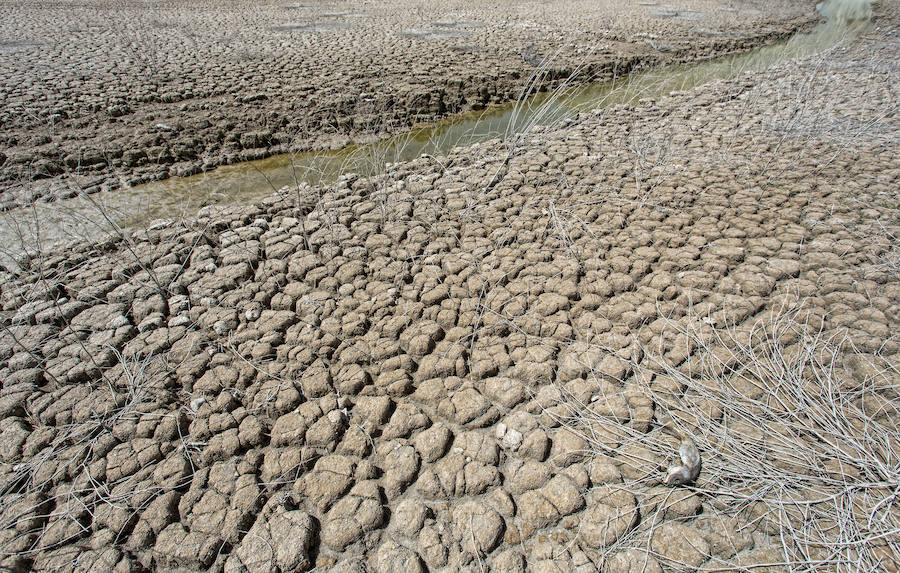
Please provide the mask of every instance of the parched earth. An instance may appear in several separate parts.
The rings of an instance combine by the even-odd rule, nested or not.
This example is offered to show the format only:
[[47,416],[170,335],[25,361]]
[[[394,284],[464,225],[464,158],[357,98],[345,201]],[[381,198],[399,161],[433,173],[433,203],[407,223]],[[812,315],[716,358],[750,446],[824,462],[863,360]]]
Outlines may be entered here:
[[[496,141],[395,166],[374,180],[349,175],[332,187],[285,191],[252,206],[208,211],[196,219],[98,243],[79,243],[2,274],[0,365],[0,565],[15,571],[115,570],[338,571],[772,571],[816,569],[896,571],[900,568],[898,482],[900,303],[897,5],[884,2],[862,37],[821,55],[668,98],[586,114],[565,128],[535,130],[511,151]],[[704,461],[697,484],[673,488],[661,484],[684,436],[695,440]]]
[[138,0],[66,2],[3,0],[0,27],[0,211],[29,204],[37,198],[50,199],[193,173],[227,163],[297,150],[336,148],[455,113],[515,99],[526,79],[547,60],[548,84],[584,65],[582,78],[624,73],[638,65],[700,58],[735,51],[786,36],[817,20],[813,1],[741,2],[690,0],[676,4],[652,2],[479,2],[470,0],[415,2],[311,1],[264,0],[259,2]]

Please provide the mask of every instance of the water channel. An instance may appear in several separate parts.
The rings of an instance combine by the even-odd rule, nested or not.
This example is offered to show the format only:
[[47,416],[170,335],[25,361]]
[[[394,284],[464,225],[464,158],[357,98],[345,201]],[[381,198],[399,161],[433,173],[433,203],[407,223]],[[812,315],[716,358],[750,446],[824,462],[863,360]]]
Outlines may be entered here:
[[536,123],[557,124],[582,112],[624,104],[631,105],[644,98],[658,99],[676,91],[688,90],[715,80],[734,78],[744,73],[763,70],[792,59],[822,52],[863,31],[866,25],[821,24],[810,33],[797,34],[788,40],[743,53],[716,59],[651,69],[614,80],[594,83],[550,94],[542,93],[521,101],[464,114],[393,137],[368,144],[350,146],[339,150],[280,155],[260,160],[224,166],[208,172],[184,178],[175,177],[142,185],[49,203],[40,203],[28,208],[0,213],[0,263],[9,264],[12,257],[71,240],[100,237],[111,232],[115,225],[126,231],[145,228],[157,220],[194,216],[203,206],[248,204],[280,188],[299,184],[326,185],[346,173],[373,175],[383,172],[386,164],[413,159],[423,154],[441,156],[453,148],[495,138],[508,138]]

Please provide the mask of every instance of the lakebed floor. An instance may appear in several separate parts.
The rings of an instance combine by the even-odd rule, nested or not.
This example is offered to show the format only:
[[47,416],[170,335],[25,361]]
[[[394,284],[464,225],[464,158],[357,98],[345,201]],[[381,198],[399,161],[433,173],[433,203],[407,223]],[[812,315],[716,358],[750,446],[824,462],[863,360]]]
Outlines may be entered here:
[[[584,114],[570,126],[529,132],[514,147],[495,141],[398,165],[376,178],[347,177],[333,187],[286,189],[252,206],[207,210],[198,218],[102,242],[82,243],[36,257],[23,271],[2,273],[0,472],[2,565],[15,570],[160,570],[294,571],[318,568],[342,571],[717,571],[898,570],[900,444],[898,315],[900,311],[900,220],[897,106],[897,4],[881,3],[869,32],[827,53],[641,105]],[[696,484],[672,488],[662,483],[684,437],[696,442],[703,465]]]
[[298,150],[336,148],[457,113],[515,99],[528,76],[545,64],[553,77],[563,77],[582,64],[585,76],[619,76],[637,65],[696,59],[749,48],[790,34],[817,21],[813,1],[756,3],[692,0],[678,3],[556,2],[552,6],[533,2],[486,3],[469,0],[415,2],[320,1],[196,2],[130,0],[50,3],[6,0],[0,36],[0,210],[27,205],[38,198],[48,200],[206,170],[222,164]]

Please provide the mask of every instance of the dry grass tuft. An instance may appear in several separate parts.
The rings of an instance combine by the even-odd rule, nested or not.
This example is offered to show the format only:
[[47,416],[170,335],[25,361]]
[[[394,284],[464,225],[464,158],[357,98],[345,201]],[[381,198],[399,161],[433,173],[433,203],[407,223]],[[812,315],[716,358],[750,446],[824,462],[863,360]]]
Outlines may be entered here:
[[[712,329],[706,316],[669,323],[681,335],[685,335],[696,350],[685,363],[675,366],[661,356],[660,349],[649,349],[627,384],[634,385],[655,404],[654,422],[647,433],[591,412],[590,405],[569,401],[569,415],[561,420],[588,440],[595,454],[615,455],[600,432],[623,435],[623,445],[637,445],[662,458],[672,458],[678,437],[691,436],[703,455],[703,470],[694,489],[711,512],[737,519],[748,533],[755,531],[775,540],[780,558],[773,563],[753,563],[753,568],[771,566],[790,571],[814,571],[826,564],[835,571],[886,571],[900,563],[900,408],[897,365],[879,356],[859,352],[841,334],[828,334],[815,327],[801,304],[769,313],[766,318],[748,326]],[[658,519],[644,515],[641,524],[609,550],[631,547],[646,549]],[[625,482],[638,495],[662,479],[650,460],[619,455],[618,462],[631,466],[651,468],[645,478]],[[708,571],[733,570],[735,563],[712,557]]]

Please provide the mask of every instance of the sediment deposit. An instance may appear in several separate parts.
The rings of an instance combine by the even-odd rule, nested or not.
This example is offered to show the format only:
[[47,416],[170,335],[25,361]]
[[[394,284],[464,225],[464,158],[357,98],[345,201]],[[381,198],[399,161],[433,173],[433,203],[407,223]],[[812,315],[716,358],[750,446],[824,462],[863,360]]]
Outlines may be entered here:
[[[807,568],[898,571],[898,504],[900,246],[896,39],[900,14],[892,3],[879,6],[870,30],[826,53],[659,100],[585,114],[569,126],[535,129],[513,147],[500,140],[396,165],[379,177],[344,176],[336,186],[288,188],[252,206],[205,210],[198,218],[36,256],[20,270],[3,272],[0,348],[0,540],[4,568],[29,570],[415,571],[782,571]],[[684,438],[693,439],[703,460],[696,483],[672,488],[662,484]]]
[[583,78],[625,73],[636,65],[705,57],[737,50],[785,36],[817,20],[812,2],[768,2],[764,10],[754,4],[693,0],[674,6],[659,3],[579,2],[536,3],[430,2],[332,2],[247,2],[93,1],[83,2],[5,1],[0,32],[0,210],[26,205],[37,198],[52,199],[211,169],[217,165],[289,151],[342,147],[350,142],[404,130],[416,123],[515,99],[528,76],[545,64],[551,80],[585,64]]

